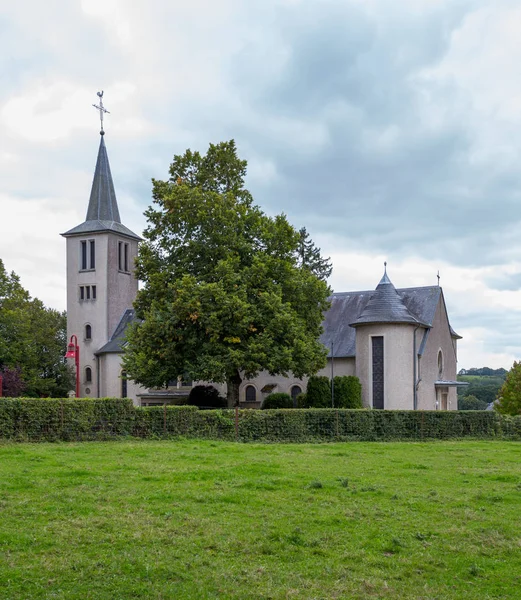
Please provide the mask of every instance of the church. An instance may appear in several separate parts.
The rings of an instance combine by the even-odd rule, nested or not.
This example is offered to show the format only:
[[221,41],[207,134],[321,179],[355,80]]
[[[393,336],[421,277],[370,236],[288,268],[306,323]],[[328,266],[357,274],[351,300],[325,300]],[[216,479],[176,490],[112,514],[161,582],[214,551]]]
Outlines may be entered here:
[[[450,325],[442,289],[438,286],[396,289],[385,271],[375,290],[335,293],[331,296],[331,307],[324,316],[322,342],[329,350],[327,366],[318,374],[329,376],[356,375],[361,381],[364,407],[378,409],[425,410],[457,410],[457,342],[460,338]],[[125,347],[125,329],[134,319],[133,302],[139,290],[133,267],[141,237],[122,224],[105,143],[102,119],[101,138],[85,221],[62,234],[66,238],[67,322],[68,339],[75,334],[79,347],[79,397],[130,397],[137,406],[178,403],[187,396],[194,383],[179,380],[165,390],[148,390],[128,379],[120,363]],[[287,392],[294,398],[306,389],[307,380],[261,372],[255,379],[242,381],[240,392],[240,407],[260,408],[263,398],[271,392]],[[99,108],[103,117],[102,94]],[[223,385],[216,386],[223,393]]]

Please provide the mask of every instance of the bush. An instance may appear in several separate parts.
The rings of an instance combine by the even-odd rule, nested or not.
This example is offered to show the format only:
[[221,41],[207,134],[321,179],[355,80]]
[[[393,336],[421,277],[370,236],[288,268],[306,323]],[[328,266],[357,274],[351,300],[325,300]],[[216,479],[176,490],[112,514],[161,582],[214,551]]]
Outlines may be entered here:
[[300,393],[296,398],[296,404],[297,408],[307,408],[307,394],[305,393]]
[[488,406],[486,401],[480,399],[473,395],[469,395],[462,397],[458,398],[458,410],[485,410]]
[[196,406],[199,408],[204,409],[227,408],[227,400],[219,395],[218,391],[214,386],[208,385],[197,385],[191,389],[188,399],[187,404],[192,406]]
[[358,409],[362,408],[362,391],[361,384],[357,376],[336,376],[334,379],[334,402],[335,408],[343,408]]
[[306,408],[326,408],[331,407],[331,387],[329,378],[325,376],[311,376],[308,381],[306,396]]
[[270,393],[264,400],[262,404],[261,409],[272,409],[293,408],[293,401],[290,395],[286,393]]

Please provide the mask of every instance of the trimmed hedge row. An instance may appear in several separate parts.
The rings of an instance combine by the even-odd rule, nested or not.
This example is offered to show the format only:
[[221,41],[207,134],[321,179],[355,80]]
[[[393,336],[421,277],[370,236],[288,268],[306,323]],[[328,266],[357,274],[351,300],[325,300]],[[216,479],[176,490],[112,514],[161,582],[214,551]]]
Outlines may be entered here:
[[355,410],[343,409],[283,409],[256,411],[252,410],[219,410],[201,411],[192,406],[166,406],[135,408],[130,399],[18,399],[0,398],[0,439],[22,441],[68,441],[101,440],[130,436],[141,438],[167,438],[184,437],[247,442],[296,442],[421,440],[469,438],[494,439],[521,439],[521,416],[513,417],[504,416],[492,411],[460,411],[444,412]]

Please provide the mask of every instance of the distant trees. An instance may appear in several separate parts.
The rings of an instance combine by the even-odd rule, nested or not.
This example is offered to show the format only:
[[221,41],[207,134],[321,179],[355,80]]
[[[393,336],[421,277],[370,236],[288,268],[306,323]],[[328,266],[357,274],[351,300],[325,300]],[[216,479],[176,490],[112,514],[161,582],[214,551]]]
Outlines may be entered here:
[[485,401],[480,399],[473,395],[467,395],[462,397],[458,398],[458,410],[485,410],[489,404]]
[[508,373],[507,373],[505,382],[499,391],[498,396],[498,401],[495,406],[495,409],[502,414],[515,415],[521,414],[521,362],[514,362],[512,367]]
[[507,370],[502,368],[494,369],[486,367],[481,368],[461,369],[458,374],[458,381],[465,382],[469,385],[458,388],[458,404],[462,398],[471,396],[477,398],[481,404],[491,404],[496,398],[499,390],[504,383]]
[[0,258],[0,372],[4,372],[4,395],[23,394],[31,397],[50,396],[55,397],[66,396],[73,385],[72,374],[64,359],[66,348],[66,314],[44,306],[40,300],[31,297],[21,284],[19,278],[14,272],[8,273]]

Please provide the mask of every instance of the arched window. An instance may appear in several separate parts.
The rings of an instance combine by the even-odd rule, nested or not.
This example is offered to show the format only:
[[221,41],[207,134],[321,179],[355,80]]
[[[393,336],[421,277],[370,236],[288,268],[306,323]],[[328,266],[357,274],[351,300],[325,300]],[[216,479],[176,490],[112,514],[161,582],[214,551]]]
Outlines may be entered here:
[[92,328],[90,324],[86,324],[85,327],[85,340],[91,340],[92,338]]
[[248,385],[245,389],[245,398],[246,402],[255,402],[256,400],[256,389],[253,385]]
[[92,370],[90,367],[86,367],[85,370],[85,382],[87,383],[91,383],[92,381]]
[[437,358],[438,364],[438,374],[441,379],[443,372],[443,355],[441,349],[440,349],[438,353],[438,360]]
[[292,399],[295,405],[297,396],[301,394],[302,393],[302,389],[299,385],[295,385],[291,387],[290,394]]
[[122,371],[121,374],[121,397],[126,399],[127,395],[127,375],[126,371]]

